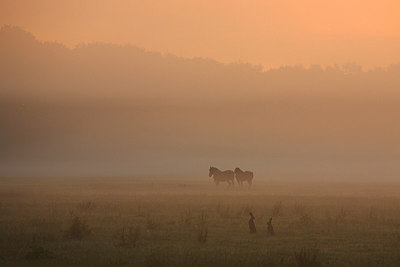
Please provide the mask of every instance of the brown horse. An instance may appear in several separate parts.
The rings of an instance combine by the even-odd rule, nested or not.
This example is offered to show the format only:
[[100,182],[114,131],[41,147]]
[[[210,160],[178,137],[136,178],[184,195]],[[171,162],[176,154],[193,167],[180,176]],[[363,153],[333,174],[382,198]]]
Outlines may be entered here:
[[215,184],[218,185],[220,181],[221,182],[227,182],[229,187],[233,185],[234,185],[234,172],[231,170],[222,171],[215,167],[210,167],[209,172],[209,177],[211,177],[213,176]]
[[252,181],[254,176],[253,172],[249,171],[243,171],[239,168],[235,168],[234,172],[236,176],[237,183],[240,185],[243,185],[243,181],[247,181],[250,187],[252,185]]

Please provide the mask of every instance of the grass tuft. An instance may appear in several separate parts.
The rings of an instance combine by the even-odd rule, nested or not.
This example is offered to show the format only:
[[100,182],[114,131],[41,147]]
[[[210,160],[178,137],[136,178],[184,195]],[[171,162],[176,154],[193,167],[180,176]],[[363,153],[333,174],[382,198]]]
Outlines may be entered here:
[[141,235],[141,228],[138,226],[134,227],[124,227],[117,233],[117,237],[119,240],[119,244],[121,247],[125,247],[130,248],[136,247],[138,241]]
[[282,201],[277,201],[279,202],[275,202],[275,204],[273,205],[272,212],[272,216],[274,217],[283,215],[282,214],[282,210],[283,208]]
[[82,220],[79,216],[74,216],[65,234],[65,236],[69,238],[74,239],[80,240],[89,235],[90,235],[91,231],[89,227],[86,222]]
[[321,265],[319,261],[320,256],[320,252],[319,249],[315,248],[311,248],[303,247],[302,249],[294,254],[295,260],[297,264],[297,266],[302,267],[310,267],[319,266]]
[[193,215],[190,209],[187,210],[187,211],[182,214],[181,213],[181,218],[182,224],[186,225],[187,226],[191,225],[193,220]]
[[199,217],[199,219],[197,231],[197,241],[201,243],[205,243],[207,240],[208,235],[207,218],[207,214],[203,212]]
[[31,260],[44,259],[49,259],[54,257],[54,253],[42,247],[32,246],[30,251],[26,254],[25,259]]

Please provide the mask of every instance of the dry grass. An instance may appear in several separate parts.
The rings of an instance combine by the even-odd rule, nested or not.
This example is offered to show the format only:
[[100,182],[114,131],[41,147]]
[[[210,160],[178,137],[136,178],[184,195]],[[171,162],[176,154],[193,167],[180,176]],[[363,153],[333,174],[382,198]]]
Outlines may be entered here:
[[[393,185],[389,185],[386,192],[381,185],[379,194],[365,194],[365,185],[358,187],[352,186],[354,193],[346,195],[346,184],[341,188],[336,184],[337,191],[322,192],[317,184],[314,191],[321,194],[310,194],[297,184],[274,187],[273,183],[255,184],[251,190],[217,188],[207,180],[185,180],[185,187],[180,186],[182,181],[165,180],[117,179],[10,179],[2,178],[0,184],[0,265],[11,266],[68,266],[72,265],[89,266],[241,266],[400,266],[400,195],[393,194]],[[247,228],[250,210],[256,217],[257,234],[251,236]],[[267,221],[272,213],[274,217],[273,223],[276,234],[273,238],[267,235]],[[278,191],[286,186],[288,191]]]
[[80,240],[89,235],[90,235],[91,231],[89,227],[85,221],[80,217],[78,216],[74,216],[71,221],[69,226],[66,232],[65,231],[65,235],[67,238],[76,239]]

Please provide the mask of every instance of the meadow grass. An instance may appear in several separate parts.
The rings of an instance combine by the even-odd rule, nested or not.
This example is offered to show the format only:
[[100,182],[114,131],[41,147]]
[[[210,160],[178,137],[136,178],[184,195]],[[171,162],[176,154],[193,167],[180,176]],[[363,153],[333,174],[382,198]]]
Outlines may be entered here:
[[[380,185],[353,185],[351,191],[348,184],[335,184],[327,188],[317,183],[305,182],[297,184],[281,182],[256,182],[251,190],[245,187],[228,190],[224,185],[217,188],[208,180],[189,179],[179,180],[112,178],[52,179],[36,178],[0,178],[0,266],[227,266],[400,266],[400,195],[393,188],[396,184]],[[250,211],[256,216],[257,234],[250,234],[248,225]],[[276,236],[267,236],[267,220],[272,217]]]

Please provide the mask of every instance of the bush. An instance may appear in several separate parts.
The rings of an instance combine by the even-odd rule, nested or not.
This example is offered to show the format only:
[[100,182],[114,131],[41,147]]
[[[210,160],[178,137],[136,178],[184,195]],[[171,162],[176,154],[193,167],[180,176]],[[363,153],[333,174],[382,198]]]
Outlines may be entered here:
[[88,235],[91,233],[90,229],[86,223],[78,216],[74,216],[70,225],[66,233],[66,237],[73,239],[79,239],[79,240]]

